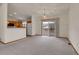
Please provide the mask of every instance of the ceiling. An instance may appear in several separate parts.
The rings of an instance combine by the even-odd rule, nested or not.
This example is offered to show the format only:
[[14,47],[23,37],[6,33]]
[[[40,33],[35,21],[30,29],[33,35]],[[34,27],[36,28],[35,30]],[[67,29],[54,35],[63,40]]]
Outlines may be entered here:
[[69,7],[69,4],[65,3],[9,3],[8,6],[8,14],[11,14],[12,17],[12,14],[16,15],[16,17],[25,18],[27,18],[27,16],[38,15],[43,15],[44,9],[45,7],[45,13],[48,15],[56,15],[61,13],[65,13],[63,12],[68,11]]

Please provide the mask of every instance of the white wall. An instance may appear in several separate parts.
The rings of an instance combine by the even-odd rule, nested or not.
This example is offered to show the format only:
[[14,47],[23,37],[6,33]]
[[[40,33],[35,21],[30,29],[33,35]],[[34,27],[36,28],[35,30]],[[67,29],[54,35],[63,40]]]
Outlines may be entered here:
[[69,11],[65,11],[64,13],[61,13],[57,16],[60,18],[59,21],[59,37],[67,37],[68,39],[69,33],[68,35],[69,29]]
[[4,3],[0,6],[0,39],[1,41],[5,41],[5,35],[6,31],[5,31],[7,27],[6,28],[7,24],[7,20],[6,22],[7,18],[7,5],[8,4]]
[[71,4],[70,10],[69,19],[70,20],[69,23],[70,27],[69,25],[69,38],[71,42],[79,54],[79,4]]
[[37,35],[41,34],[41,18],[40,20],[39,16],[37,16],[33,15],[32,18],[32,35],[36,35],[37,33]]
[[1,24],[2,20],[1,22],[1,13],[2,15],[1,10],[1,4],[0,6],[0,40],[1,38],[1,26],[2,28]]
[[36,33],[36,21],[35,16],[32,16],[32,35],[35,35]]

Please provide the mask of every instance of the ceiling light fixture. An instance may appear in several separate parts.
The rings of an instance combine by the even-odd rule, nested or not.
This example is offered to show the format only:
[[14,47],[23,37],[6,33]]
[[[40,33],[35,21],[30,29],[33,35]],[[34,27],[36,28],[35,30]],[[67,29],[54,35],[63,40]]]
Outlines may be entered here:
[[46,13],[46,9],[44,7],[43,14],[43,18],[46,19],[47,17],[45,11]]
[[44,7],[43,12],[43,19],[48,19],[47,12],[46,14],[46,9]]

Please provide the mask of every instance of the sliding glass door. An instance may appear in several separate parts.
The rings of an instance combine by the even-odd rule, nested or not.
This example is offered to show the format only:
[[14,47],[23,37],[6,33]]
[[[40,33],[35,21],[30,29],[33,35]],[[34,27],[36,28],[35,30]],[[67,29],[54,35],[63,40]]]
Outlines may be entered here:
[[48,21],[43,21],[42,24],[42,36],[49,36],[49,25]]
[[42,21],[42,36],[54,36],[55,34],[55,29],[56,31],[55,26],[55,22],[54,21],[50,21],[46,20],[48,21]]

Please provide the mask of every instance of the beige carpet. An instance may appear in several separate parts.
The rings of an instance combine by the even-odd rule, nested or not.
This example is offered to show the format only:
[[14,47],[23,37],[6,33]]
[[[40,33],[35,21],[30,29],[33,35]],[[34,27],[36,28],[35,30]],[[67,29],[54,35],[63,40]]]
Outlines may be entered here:
[[76,55],[76,53],[72,47],[73,46],[68,45],[68,41],[65,39],[52,37],[42,36],[36,36],[34,37],[28,37],[24,39],[19,40],[15,42],[7,44],[4,44],[0,43],[0,54],[3,55]]

